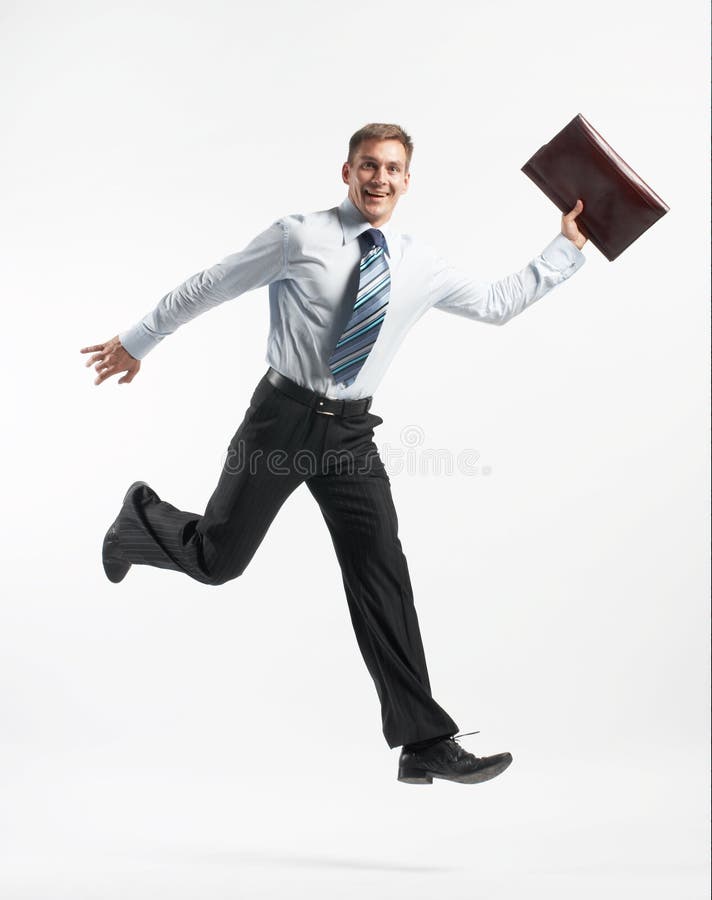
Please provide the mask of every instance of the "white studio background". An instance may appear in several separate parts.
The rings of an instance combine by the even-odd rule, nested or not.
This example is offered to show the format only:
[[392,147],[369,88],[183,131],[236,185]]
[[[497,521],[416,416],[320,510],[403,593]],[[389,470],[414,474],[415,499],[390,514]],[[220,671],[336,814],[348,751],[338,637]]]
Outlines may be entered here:
[[[708,589],[708,8],[701,2],[653,8],[645,2],[440,3],[130,2],[0,3],[4,455],[1,746],[3,860],[0,891],[7,898],[356,898],[615,898],[707,897]],[[479,755],[510,749],[515,762],[504,776],[480,787],[437,783],[428,790],[396,783],[397,754],[383,742],[376,694],[356,646],[328,533],[306,488],[289,499],[243,578],[215,589],[170,572],[136,566],[120,586],[105,581],[100,543],[130,482],[142,478],[177,507],[201,512],[217,480],[225,449],[266,366],[267,290],[245,295],[184,327],[149,354],[132,385],[94,384],[78,348],[107,339],[140,319],[171,287],[237,249],[282,214],[335,206],[346,193],[339,176],[349,135],[367,121],[396,121],[414,135],[412,187],[396,213],[399,226],[431,242],[459,266],[494,280],[521,268],[560,231],[560,214],[519,169],[526,159],[580,111],[672,208],[613,264],[588,243],[584,268],[503,329],[432,311],[410,333],[376,398],[379,446],[403,449],[403,429],[420,429],[415,462],[391,478],[436,696],[465,731],[482,731],[462,743]],[[419,453],[435,448],[479,453],[476,474],[417,472]]]

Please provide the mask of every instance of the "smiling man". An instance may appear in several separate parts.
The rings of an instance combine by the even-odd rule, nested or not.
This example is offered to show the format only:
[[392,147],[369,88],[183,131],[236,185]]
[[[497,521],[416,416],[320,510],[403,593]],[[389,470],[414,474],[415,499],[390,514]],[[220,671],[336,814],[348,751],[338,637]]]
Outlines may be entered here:
[[383,140],[372,138],[364,140],[355,146],[350,148],[349,159],[343,166],[342,177],[345,183],[349,185],[348,197],[372,227],[379,228],[389,220],[400,196],[407,191],[410,178],[409,165],[412,148],[395,139]]
[[[406,783],[431,784],[434,777],[464,783],[479,783],[500,774],[513,760],[509,752],[478,758],[458,744],[456,723],[432,696],[407,565],[400,541],[388,476],[373,441],[373,429],[383,421],[370,411],[373,395],[406,333],[423,314],[434,308],[488,323],[503,324],[576,272],[583,263],[584,238],[575,223],[582,201],[561,219],[561,230],[547,247],[521,270],[494,282],[481,281],[452,267],[432,249],[392,227],[391,217],[401,195],[408,190],[413,142],[398,125],[371,123],[353,134],[341,175],[349,193],[337,207],[317,212],[284,216],[254,238],[247,247],[191,277],[163,297],[142,320],[105,343],[81,348],[97,373],[95,385],[124,372],[118,383],[132,383],[143,358],[176,328],[214,306],[256,288],[269,285],[270,325],[267,346],[268,370],[255,389],[247,413],[231,439],[226,462],[203,514],[180,510],[164,500],[144,481],[132,483],[102,545],[103,567],[110,582],[121,582],[133,563],[179,571],[204,584],[219,585],[238,577],[249,563],[282,504],[304,482],[319,505],[335,548],[356,638],[380,701],[382,730],[390,747],[401,747],[397,778]],[[312,555],[291,577],[296,597],[308,598]]]

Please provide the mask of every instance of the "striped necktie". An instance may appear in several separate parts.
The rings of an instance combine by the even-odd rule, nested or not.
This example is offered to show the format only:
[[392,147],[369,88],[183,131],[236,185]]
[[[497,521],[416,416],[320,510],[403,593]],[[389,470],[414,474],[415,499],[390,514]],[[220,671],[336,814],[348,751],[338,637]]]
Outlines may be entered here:
[[351,316],[329,359],[328,364],[335,381],[349,386],[357,377],[376,341],[387,310],[390,291],[390,272],[384,250],[387,246],[384,236],[380,230],[371,228],[359,235],[364,252],[360,263],[358,291]]

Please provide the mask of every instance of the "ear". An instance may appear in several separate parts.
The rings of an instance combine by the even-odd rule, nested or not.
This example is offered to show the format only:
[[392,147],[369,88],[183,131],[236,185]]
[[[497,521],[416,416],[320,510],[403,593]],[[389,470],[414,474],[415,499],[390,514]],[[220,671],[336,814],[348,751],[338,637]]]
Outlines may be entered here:
[[348,184],[350,175],[350,166],[348,162],[345,162],[342,167],[342,179],[344,183]]
[[405,174],[404,179],[404,183],[403,192],[405,193],[408,189],[410,181],[410,171],[409,171]]

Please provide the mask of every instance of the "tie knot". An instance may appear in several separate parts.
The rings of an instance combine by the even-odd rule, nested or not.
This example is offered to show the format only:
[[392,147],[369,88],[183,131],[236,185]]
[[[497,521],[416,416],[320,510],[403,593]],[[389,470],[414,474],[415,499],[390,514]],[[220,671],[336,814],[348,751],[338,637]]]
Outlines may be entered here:
[[360,235],[360,236],[366,243],[367,250],[374,246],[382,247],[386,253],[388,249],[385,237],[380,229],[373,228],[369,228]]

